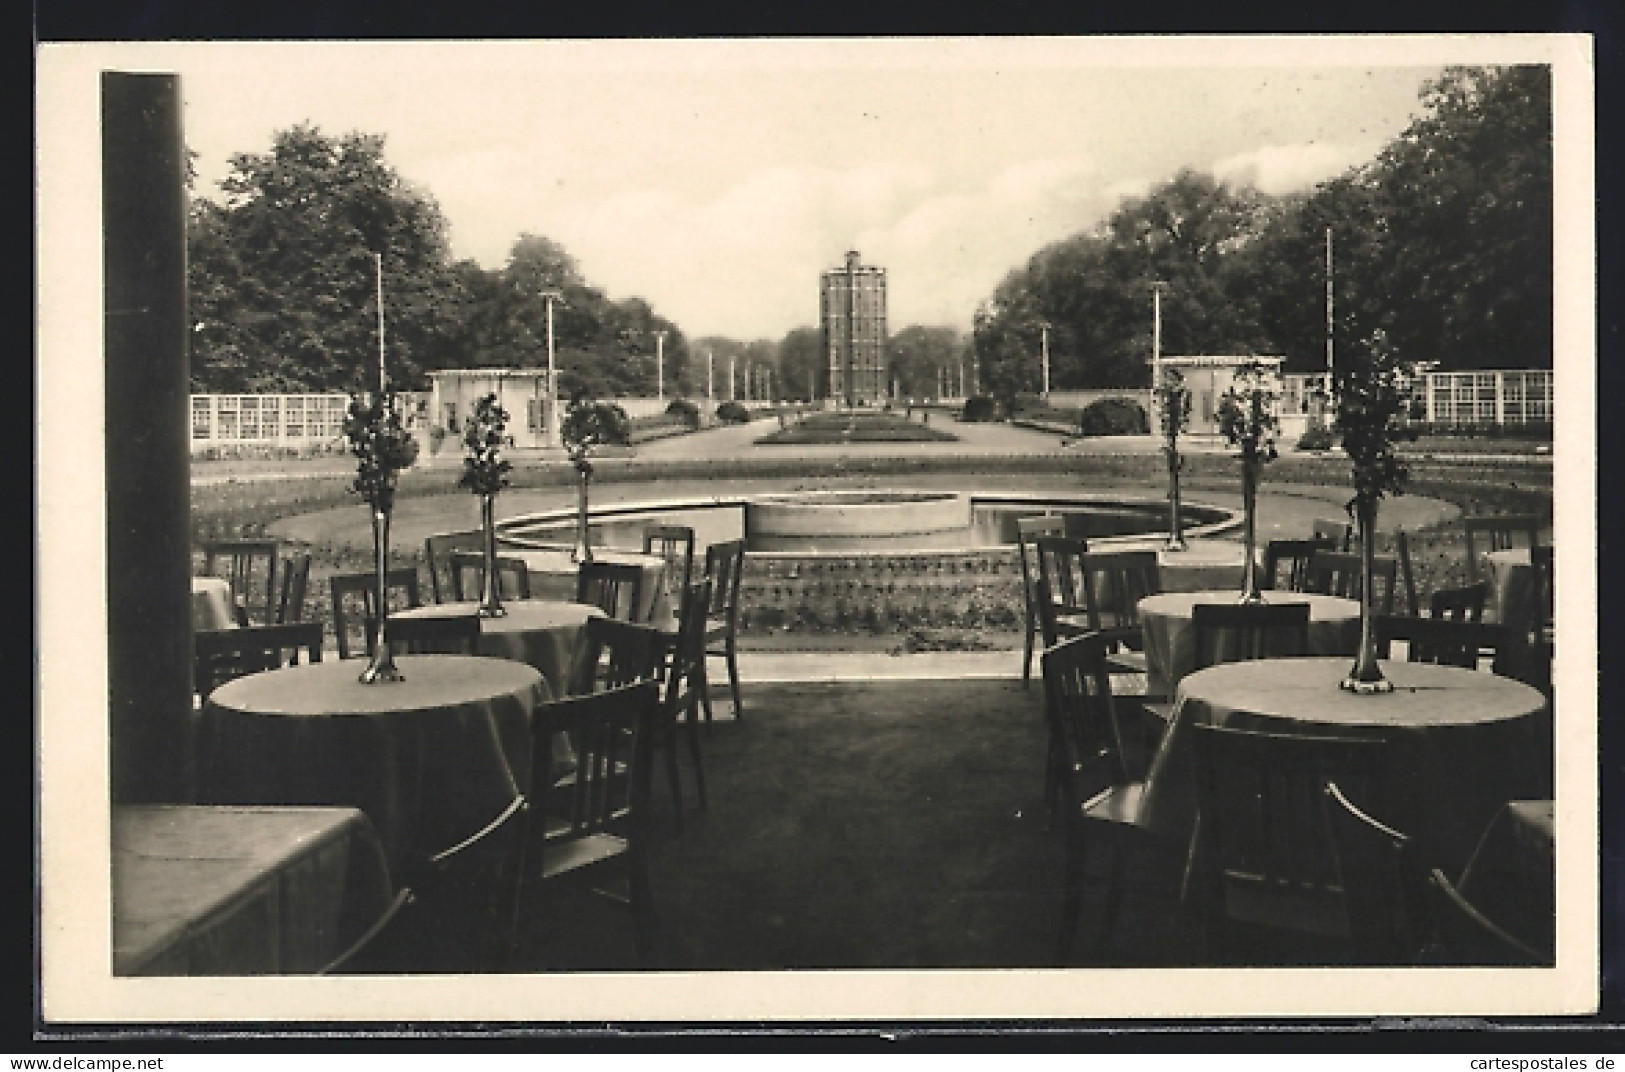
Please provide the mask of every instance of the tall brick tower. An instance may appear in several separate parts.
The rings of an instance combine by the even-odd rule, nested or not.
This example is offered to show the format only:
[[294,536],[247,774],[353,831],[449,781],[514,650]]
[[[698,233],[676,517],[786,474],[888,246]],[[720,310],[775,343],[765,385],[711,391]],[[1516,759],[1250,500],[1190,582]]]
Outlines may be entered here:
[[827,362],[829,397],[848,406],[883,404],[887,397],[886,343],[887,339],[885,268],[861,265],[858,251],[847,252],[844,266],[822,272],[820,293],[823,342]]

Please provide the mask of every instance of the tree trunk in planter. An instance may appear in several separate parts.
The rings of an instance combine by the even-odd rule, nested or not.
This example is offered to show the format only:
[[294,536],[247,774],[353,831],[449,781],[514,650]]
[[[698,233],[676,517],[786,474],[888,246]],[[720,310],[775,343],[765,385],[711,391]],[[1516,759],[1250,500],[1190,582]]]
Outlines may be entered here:
[[1169,451],[1169,464],[1170,489],[1169,498],[1169,536],[1165,549],[1171,551],[1185,551],[1187,547],[1182,531],[1182,522],[1180,514],[1180,478],[1181,458],[1176,451]]
[[579,469],[578,498],[577,537],[573,558],[579,564],[593,561],[590,539],[589,520],[589,492],[590,472],[585,469]]
[[483,530],[484,565],[482,583],[482,592],[478,613],[482,617],[501,617],[507,613],[501,603],[496,562],[496,535],[494,513],[495,494],[481,495],[481,507]]
[[390,511],[375,509],[371,512],[375,549],[375,617],[371,656],[368,665],[359,677],[361,684],[397,682],[404,679],[394,662],[392,653],[386,641],[386,621],[388,614],[387,563],[390,521]]
[[1341,688],[1363,694],[1390,693],[1395,686],[1384,678],[1377,657],[1373,618],[1373,590],[1375,527],[1378,504],[1374,501],[1368,504],[1360,501],[1355,505],[1361,543],[1362,581],[1360,600],[1361,627],[1359,652],[1347,678],[1340,683]]
[[1256,550],[1256,497],[1259,472],[1259,463],[1255,460],[1244,458],[1242,464],[1244,515],[1244,570],[1241,603],[1263,603],[1263,597],[1259,585]]

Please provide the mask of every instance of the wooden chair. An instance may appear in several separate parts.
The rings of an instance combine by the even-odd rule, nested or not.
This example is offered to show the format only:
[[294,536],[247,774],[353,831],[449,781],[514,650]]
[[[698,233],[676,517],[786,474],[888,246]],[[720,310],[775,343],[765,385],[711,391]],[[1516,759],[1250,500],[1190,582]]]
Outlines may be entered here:
[[1040,606],[1039,623],[1044,647],[1051,647],[1061,639],[1089,632],[1090,593],[1084,561],[1088,543],[1082,538],[1062,536],[1039,536],[1036,541],[1041,588],[1034,588],[1046,594],[1045,603]]
[[1109,644],[1109,663],[1127,672],[1145,673],[1142,630],[1137,605],[1141,599],[1161,592],[1159,559],[1155,551],[1085,552],[1082,565],[1089,588],[1087,619],[1092,631],[1100,633]]
[[570,695],[583,695],[641,681],[659,679],[671,640],[670,635],[652,626],[606,617],[589,618],[569,688]]
[[1415,860],[1411,838],[1373,818],[1353,802],[1334,780],[1324,785],[1327,821],[1336,854],[1352,946],[1364,963],[1398,965],[1416,963],[1428,939],[1429,927],[1425,878]]
[[308,579],[312,558],[311,553],[303,553],[283,560],[279,571],[281,580],[275,614],[275,622],[279,624],[303,622],[305,608]]
[[[448,557],[453,601],[480,600],[483,591],[485,564],[483,551],[452,550]],[[529,568],[525,561],[518,558],[498,555],[496,559],[497,580],[499,597],[504,600],[531,599]]]
[[1485,605],[1491,596],[1491,584],[1487,581],[1481,581],[1469,585],[1436,589],[1430,597],[1430,618],[1474,622],[1482,622]]
[[1124,875],[1134,840],[1145,832],[1137,823],[1144,782],[1131,775],[1123,752],[1124,738],[1113,703],[1105,637],[1087,634],[1067,639],[1045,649],[1042,656],[1046,717],[1059,753],[1050,760],[1058,781],[1066,838],[1061,929],[1057,941],[1057,964],[1067,963],[1082,911],[1086,860],[1097,840],[1112,847],[1112,866],[1105,902],[1091,947],[1095,950],[1112,930],[1121,897]]
[[669,656],[665,662],[660,717],[660,743],[666,754],[666,771],[672,794],[678,833],[683,829],[681,792],[677,754],[677,739],[680,724],[684,726],[694,772],[699,808],[707,808],[707,801],[699,729],[701,699],[704,677],[706,613],[710,603],[712,582],[703,578],[690,584],[683,592],[680,604],[677,635],[670,641]]
[[1302,656],[1307,650],[1310,607],[1307,603],[1277,604],[1198,603],[1193,606],[1193,624],[1195,644],[1195,669],[1199,670],[1221,663],[1265,658]]
[[1406,661],[1454,666],[1477,670],[1487,656],[1492,672],[1511,677],[1515,635],[1507,628],[1496,623],[1438,618],[1415,618],[1391,615],[1375,615],[1372,623],[1378,658],[1391,659],[1392,643],[1397,640],[1406,642]]
[[239,625],[273,624],[275,620],[279,540],[261,539],[231,539],[207,541],[202,544],[205,574],[224,577],[228,582],[239,613]]
[[477,613],[447,617],[388,617],[385,622],[385,639],[395,654],[448,654],[475,655],[481,630],[480,620]]
[[[1309,562],[1305,579],[1304,592],[1337,596],[1360,601],[1363,588],[1363,567],[1361,556],[1356,553],[1316,552]],[[1393,614],[1396,597],[1398,562],[1393,556],[1373,556],[1373,580],[1377,590],[1372,600],[1377,613]]]
[[635,563],[624,563],[595,559],[581,564],[578,568],[576,602],[597,606],[609,616],[635,622],[642,621],[642,596],[643,568]]
[[1473,905],[1440,869],[1432,868],[1427,876],[1437,937],[1423,953],[1423,963],[1435,966],[1545,966],[1553,963],[1553,958],[1540,952],[1504,929]]
[[1354,527],[1351,522],[1320,518],[1312,521],[1312,537],[1330,542],[1334,551],[1344,553],[1350,552],[1353,543]]
[[733,540],[707,546],[703,577],[711,582],[711,594],[705,622],[704,655],[701,661],[701,698],[706,721],[712,721],[712,709],[709,693],[708,660],[713,656],[725,658],[736,720],[742,715],[742,701],[737,656],[737,625],[740,602],[740,592],[746,545],[745,540]]
[[643,554],[660,556],[666,563],[665,576],[670,591],[682,592],[690,582],[694,555],[695,535],[692,527],[677,525],[655,525],[644,528],[642,546]]
[[[334,574],[329,579],[333,626],[340,658],[351,658],[349,623],[358,621],[364,629],[363,650],[357,654],[371,654],[375,631],[366,629],[366,622],[370,619],[376,623],[378,612],[374,590],[375,574],[369,573]],[[386,612],[420,606],[418,575],[415,567],[402,567],[386,572],[386,587],[391,603]],[[360,596],[362,607],[360,615],[348,616],[345,609],[347,597]]]
[[[1317,936],[1345,948],[1350,935],[1344,892],[1325,812],[1323,788],[1328,780],[1380,808],[1379,787],[1384,745],[1380,738],[1277,734],[1192,723],[1199,830],[1192,869],[1206,930],[1213,950],[1224,962],[1241,953],[1241,963],[1255,963],[1257,951],[1247,939],[1281,929]],[[1296,949],[1286,959],[1299,960]]]
[[[1304,585],[1310,559],[1318,552],[1328,552],[1336,549],[1332,540],[1325,538],[1303,539],[1270,539],[1265,545],[1261,583],[1262,588],[1272,590],[1304,591]],[[1287,568],[1285,577],[1280,576],[1283,564]]]
[[214,689],[230,680],[250,674],[299,663],[301,652],[308,663],[320,662],[322,654],[323,630],[320,622],[305,622],[241,627],[234,629],[199,631],[194,633],[194,689],[204,701]]
[[533,786],[514,865],[514,893],[508,945],[516,955],[524,951],[524,924],[532,914],[535,893],[571,881],[603,880],[612,868],[618,888],[592,887],[631,910],[636,951],[643,961],[653,955],[658,926],[651,890],[648,849],[652,754],[660,712],[659,683],[649,680],[542,704],[535,710],[533,771],[549,770],[553,736],[566,733],[574,744],[577,763],[575,777],[566,782]]
[[[342,951],[314,974],[321,976],[341,974],[352,971],[354,965],[364,962],[371,950],[379,944],[385,935],[389,934],[397,919],[413,904],[415,896],[411,888],[401,887],[384,910],[364,931]],[[371,974],[375,969],[370,965],[363,969]]]
[[1513,549],[1518,546],[1520,537],[1531,551],[1539,545],[1539,519],[1532,515],[1497,515],[1493,516],[1464,516],[1462,520],[1469,580],[1479,580],[1482,572],[1479,553]]
[[1040,619],[1037,598],[1037,582],[1041,573],[1037,557],[1037,541],[1039,537],[1063,535],[1064,518],[1058,515],[1017,518],[1018,553],[1023,585],[1024,611],[1023,683],[1025,688],[1030,683],[1032,662],[1035,651],[1035,638],[1040,636]]
[[451,564],[451,554],[455,551],[481,551],[483,547],[483,531],[479,529],[458,532],[433,534],[425,538],[424,544],[431,596],[436,604],[460,598],[453,594],[457,591]]

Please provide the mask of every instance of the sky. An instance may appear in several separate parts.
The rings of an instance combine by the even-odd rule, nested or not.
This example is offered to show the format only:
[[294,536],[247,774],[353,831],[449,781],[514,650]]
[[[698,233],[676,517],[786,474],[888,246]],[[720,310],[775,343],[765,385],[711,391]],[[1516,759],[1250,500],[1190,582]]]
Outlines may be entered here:
[[586,279],[617,300],[639,295],[689,336],[770,337],[817,321],[817,277],[851,249],[887,271],[891,330],[918,323],[968,328],[977,304],[1040,247],[1101,223],[1125,196],[1141,195],[1187,166],[1276,193],[1303,190],[1369,159],[1418,114],[1420,87],[1443,68],[1439,58],[1397,48],[1335,47],[1336,41],[1245,41],[983,38],[975,39],[131,44],[116,53],[124,69],[172,70],[181,74],[186,140],[198,154],[199,193],[215,197],[232,153],[269,151],[273,132],[304,122],[333,135],[354,131],[385,135],[385,158],[405,180],[432,195],[449,221],[453,254],[499,268],[519,234],[533,232],[559,241],[577,260]]

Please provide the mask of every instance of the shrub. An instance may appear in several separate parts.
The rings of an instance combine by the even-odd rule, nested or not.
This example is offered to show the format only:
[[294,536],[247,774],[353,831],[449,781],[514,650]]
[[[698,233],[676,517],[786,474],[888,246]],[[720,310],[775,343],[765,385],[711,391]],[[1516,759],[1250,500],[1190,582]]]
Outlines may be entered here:
[[1135,400],[1120,398],[1104,398],[1091,403],[1082,410],[1079,416],[1079,431],[1081,436],[1098,436],[1148,434],[1150,429],[1149,420],[1144,408]]
[[1013,416],[1026,416],[1041,415],[1049,409],[1046,401],[1038,395],[1033,393],[1018,393],[1012,401],[1009,412]]
[[989,422],[996,419],[997,407],[993,398],[986,396],[975,396],[967,399],[964,405],[960,419],[965,422]]
[[746,407],[738,401],[730,400],[717,405],[716,416],[719,421],[729,424],[739,424],[748,423],[751,419],[750,414]]
[[1322,451],[1331,449],[1334,444],[1334,437],[1332,431],[1324,425],[1311,425],[1305,432],[1298,442],[1296,448],[1301,451]]
[[700,426],[700,410],[696,403],[687,399],[679,398],[671,401],[667,408],[666,413],[671,416],[678,418],[692,430],[697,430]]

